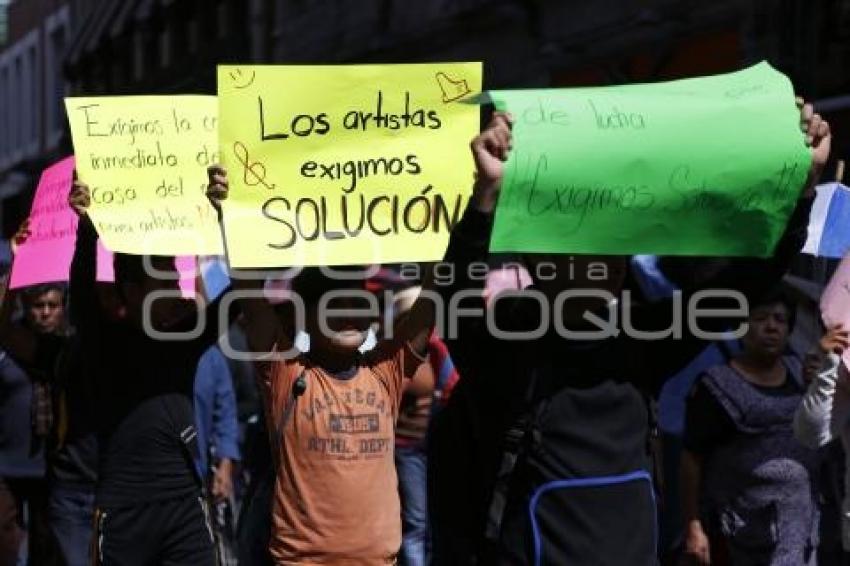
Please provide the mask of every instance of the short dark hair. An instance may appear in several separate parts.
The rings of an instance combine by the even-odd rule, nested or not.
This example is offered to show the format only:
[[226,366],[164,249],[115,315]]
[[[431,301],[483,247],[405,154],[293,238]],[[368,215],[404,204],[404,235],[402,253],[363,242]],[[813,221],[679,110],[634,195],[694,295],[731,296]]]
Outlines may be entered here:
[[751,301],[750,308],[750,312],[759,307],[764,307],[779,304],[784,306],[788,314],[788,322],[789,332],[793,331],[796,321],[797,302],[781,287],[774,287]]
[[61,301],[63,306],[65,305],[67,296],[67,286],[65,283],[55,282],[49,282],[26,287],[22,290],[21,299],[24,305],[30,304],[43,295],[50,292],[58,292],[61,297]]
[[115,282],[120,289],[121,285],[129,283],[140,284],[144,282],[150,276],[145,269],[145,262],[146,256],[152,263],[169,261],[174,265],[174,256],[147,256],[120,253],[115,253],[113,262],[115,277]]
[[[291,290],[300,297],[306,307],[316,306],[325,293],[341,289],[358,290],[364,290],[366,285],[366,277],[356,277],[336,278],[328,276],[320,267],[305,267],[292,281]],[[339,266],[331,268],[340,272],[361,273],[366,276],[366,271],[363,267],[353,266]]]

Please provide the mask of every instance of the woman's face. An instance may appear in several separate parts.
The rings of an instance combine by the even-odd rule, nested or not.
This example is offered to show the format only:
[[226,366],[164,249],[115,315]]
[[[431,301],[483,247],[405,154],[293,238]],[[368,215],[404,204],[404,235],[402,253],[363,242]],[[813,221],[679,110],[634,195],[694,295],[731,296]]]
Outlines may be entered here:
[[750,313],[748,320],[749,328],[742,340],[745,350],[760,357],[770,357],[781,356],[787,345],[790,332],[789,313],[787,307],[782,303],[775,303],[755,307]]

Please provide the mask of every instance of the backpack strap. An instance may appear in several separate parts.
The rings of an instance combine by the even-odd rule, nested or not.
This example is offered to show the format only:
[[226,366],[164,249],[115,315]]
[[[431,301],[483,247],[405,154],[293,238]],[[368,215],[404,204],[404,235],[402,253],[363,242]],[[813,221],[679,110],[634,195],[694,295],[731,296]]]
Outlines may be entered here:
[[524,455],[529,444],[528,437],[534,434],[534,422],[536,414],[532,406],[538,387],[538,373],[533,371],[526,386],[525,395],[521,398],[523,403],[518,418],[505,430],[502,446],[502,453],[498,471],[492,492],[487,514],[485,530],[485,539],[492,541],[497,541],[500,535],[511,480],[519,458]]
[[297,403],[297,399],[306,391],[307,384],[306,379],[306,368],[299,375],[293,383],[285,405],[282,417],[280,424],[275,432],[275,437],[277,442],[274,446],[270,446],[270,450],[273,456],[273,460],[277,469],[280,468],[279,454],[278,447],[283,443],[286,426],[292,416]]
[[[197,431],[193,423],[178,431],[178,440],[181,447],[181,452],[186,460],[196,482],[199,486],[203,497],[206,497],[207,492],[205,478],[205,471],[200,470],[198,464],[200,453],[197,437]],[[177,400],[173,397],[168,396],[162,399],[164,407],[173,426],[177,428],[176,414],[180,414],[180,408],[177,404]]]
[[665,493],[665,479],[663,461],[663,448],[658,415],[658,402],[652,395],[645,391],[641,391],[647,411],[647,425],[648,429],[645,450],[650,460],[652,483],[659,500],[659,504],[663,506],[664,502],[662,495]]

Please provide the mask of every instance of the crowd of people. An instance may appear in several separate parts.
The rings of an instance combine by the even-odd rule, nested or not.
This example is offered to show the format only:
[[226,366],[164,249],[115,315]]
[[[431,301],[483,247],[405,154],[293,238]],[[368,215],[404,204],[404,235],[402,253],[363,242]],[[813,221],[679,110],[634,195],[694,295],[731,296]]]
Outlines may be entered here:
[[[814,188],[830,155],[831,129],[808,105],[802,105],[800,134],[812,151],[811,171],[772,258],[684,258],[660,266],[686,298],[703,289],[735,290],[748,299],[747,329],[739,351],[701,373],[689,393],[682,442],[680,498],[665,496],[655,402],[662,385],[711,344],[691,331],[666,335],[675,301],[646,294],[628,306],[633,327],[666,336],[649,341],[624,333],[594,338],[594,320],[618,305],[589,294],[567,301],[557,299],[564,289],[639,290],[629,257],[535,254],[513,259],[489,254],[488,244],[512,139],[510,115],[498,111],[470,145],[477,172],[468,207],[453,231],[442,263],[454,266],[451,283],[436,280],[432,263],[413,281],[392,267],[303,268],[286,280],[288,299],[269,292],[267,279],[230,270],[230,288],[211,294],[199,279],[195,300],[180,297],[174,257],[114,254],[115,283],[96,281],[97,234],[88,214],[91,199],[85,179],[74,180],[68,200],[80,219],[69,282],[3,291],[0,323],[0,565],[107,565],[425,564],[776,565],[846,564],[850,548],[850,503],[842,502],[843,480],[831,494],[838,505],[825,505],[828,471],[844,473],[842,445],[850,444],[850,379],[840,357],[848,345],[848,330],[832,325],[804,362],[791,354],[788,345],[797,307],[778,286],[805,237]],[[541,327],[541,296],[561,311],[563,323],[579,340],[549,329],[530,340],[513,338]],[[227,170],[212,166],[206,195],[218,210],[229,195]],[[741,323],[722,297],[710,303],[723,314],[705,323],[717,334]],[[434,330],[446,304],[464,312],[443,338]],[[663,515],[681,516],[672,537],[662,535]],[[479,264],[489,264],[493,278],[472,277]],[[30,235],[26,222],[13,240],[13,250]],[[295,297],[307,308],[303,321],[296,316]],[[820,534],[838,531],[837,547]],[[488,320],[509,331],[494,334]],[[251,353],[251,361],[227,352]]]

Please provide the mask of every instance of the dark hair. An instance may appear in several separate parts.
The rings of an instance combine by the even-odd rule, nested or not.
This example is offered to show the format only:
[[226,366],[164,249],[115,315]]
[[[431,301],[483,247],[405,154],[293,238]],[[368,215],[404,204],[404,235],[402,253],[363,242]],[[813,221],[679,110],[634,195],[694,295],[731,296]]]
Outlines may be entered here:
[[697,258],[686,256],[661,256],[658,261],[658,266],[663,275],[672,283],[680,288],[689,289],[698,287],[700,282],[708,280],[729,266],[729,259],[721,257],[705,257]]
[[[317,304],[325,293],[336,290],[347,289],[365,290],[366,277],[350,277],[342,278],[330,277],[318,267],[305,267],[292,281],[291,290],[300,297],[305,306],[309,307]],[[340,272],[361,273],[366,274],[365,268],[349,266],[338,267],[331,268]]]
[[[145,256],[120,253],[115,253],[113,261],[115,276],[115,281],[119,288],[124,284],[130,283],[141,284],[150,276],[145,269]],[[148,256],[151,263],[164,262],[171,262],[172,266],[174,265],[174,260],[173,256]]]
[[45,283],[25,287],[22,291],[21,298],[24,305],[29,305],[41,296],[47,293],[54,291],[59,293],[61,297],[61,302],[63,306],[65,305],[67,296],[67,285],[63,283],[55,282]]
[[776,287],[751,301],[750,308],[750,312],[759,307],[765,307],[780,304],[784,306],[788,314],[788,323],[789,333],[793,331],[796,321],[797,302],[780,287]]

